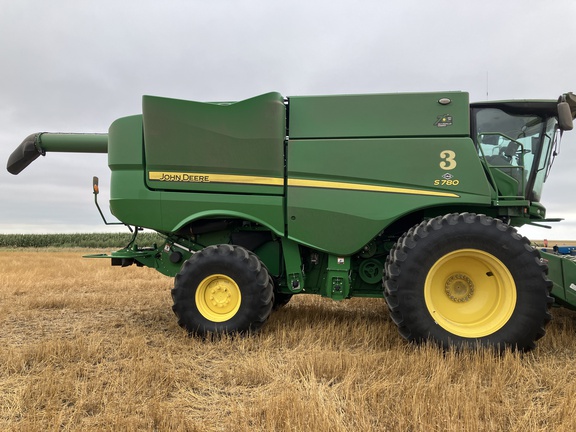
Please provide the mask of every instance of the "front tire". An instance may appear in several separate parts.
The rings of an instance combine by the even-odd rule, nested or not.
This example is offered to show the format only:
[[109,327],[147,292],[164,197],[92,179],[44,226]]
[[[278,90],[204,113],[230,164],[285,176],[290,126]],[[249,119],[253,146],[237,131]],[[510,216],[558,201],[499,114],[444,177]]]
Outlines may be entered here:
[[203,336],[212,333],[245,333],[258,330],[270,315],[273,303],[273,289],[267,269],[256,256],[240,246],[223,244],[210,246],[192,255],[183,265],[180,271],[175,277],[172,295],[174,301],[173,310],[179,319],[178,324],[192,334]]
[[527,239],[519,235],[514,228],[488,216],[465,213],[437,217],[414,227],[402,236],[390,253],[386,265],[386,273],[384,281],[385,297],[393,319],[405,339],[416,342],[429,340],[444,347],[491,346],[501,350],[507,347],[524,351],[535,348],[534,342],[545,334],[544,326],[552,319],[548,311],[553,299],[549,295],[552,284],[546,277],[547,268]]

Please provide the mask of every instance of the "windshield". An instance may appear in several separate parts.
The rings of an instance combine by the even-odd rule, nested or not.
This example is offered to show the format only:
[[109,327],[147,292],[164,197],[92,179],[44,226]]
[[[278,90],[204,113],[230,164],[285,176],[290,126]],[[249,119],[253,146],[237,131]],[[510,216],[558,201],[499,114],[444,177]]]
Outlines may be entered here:
[[539,201],[549,165],[551,149],[558,137],[555,118],[547,118],[536,115],[526,115],[512,114],[497,108],[481,108],[475,110],[475,119],[477,141],[479,154],[484,157],[489,166],[496,168],[518,182],[516,194],[532,201]]

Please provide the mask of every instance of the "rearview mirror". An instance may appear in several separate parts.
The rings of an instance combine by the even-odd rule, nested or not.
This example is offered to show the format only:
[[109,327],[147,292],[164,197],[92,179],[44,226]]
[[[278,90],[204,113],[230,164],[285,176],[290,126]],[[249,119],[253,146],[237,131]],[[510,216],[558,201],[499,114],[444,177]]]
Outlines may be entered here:
[[558,108],[558,120],[560,129],[564,131],[568,131],[573,129],[573,121],[570,106],[567,102],[559,102],[557,106]]

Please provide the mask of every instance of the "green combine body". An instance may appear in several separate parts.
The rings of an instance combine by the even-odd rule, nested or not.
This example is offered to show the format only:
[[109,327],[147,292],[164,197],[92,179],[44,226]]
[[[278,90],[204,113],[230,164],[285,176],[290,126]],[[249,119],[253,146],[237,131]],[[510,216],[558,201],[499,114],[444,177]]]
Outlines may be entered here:
[[[124,224],[136,227],[133,243],[125,249],[97,258],[111,258],[114,265],[142,264],[174,277],[173,307],[181,325],[193,334],[257,331],[274,309],[287,303],[294,294],[317,294],[337,300],[353,297],[384,297],[402,336],[413,342],[429,340],[444,346],[482,345],[527,350],[543,335],[553,295],[561,305],[574,306],[575,267],[547,254],[545,261],[513,227],[547,221],[544,207],[540,204],[541,191],[563,131],[571,129],[576,110],[576,100],[571,92],[551,101],[506,101],[471,103],[466,92],[285,97],[273,92],[239,102],[207,103],[143,96],[143,114],[117,119],[106,134],[35,134],[27,138],[9,159],[8,170],[15,175],[45,152],[107,152],[111,176],[110,212]],[[139,228],[153,229],[165,236],[164,244],[140,248],[136,242]]]

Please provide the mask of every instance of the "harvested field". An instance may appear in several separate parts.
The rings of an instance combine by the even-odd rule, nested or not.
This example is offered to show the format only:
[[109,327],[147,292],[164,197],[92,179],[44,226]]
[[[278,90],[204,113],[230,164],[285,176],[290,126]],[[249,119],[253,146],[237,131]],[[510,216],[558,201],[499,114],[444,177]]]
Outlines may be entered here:
[[19,431],[125,430],[192,431],[539,431],[576,430],[576,356],[575,313],[561,309],[554,310],[554,319],[535,351],[524,355],[509,353],[498,356],[488,351],[445,353],[433,347],[415,347],[404,342],[389,319],[383,299],[355,299],[339,303],[315,297],[297,296],[284,308],[274,314],[258,336],[205,341],[188,337],[177,325],[171,309],[170,289],[173,281],[148,268],[112,268],[106,260],[81,259],[82,251],[0,250],[0,345],[0,430]]

